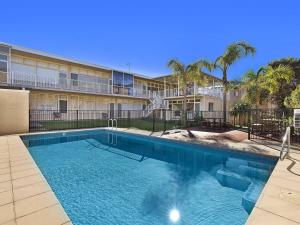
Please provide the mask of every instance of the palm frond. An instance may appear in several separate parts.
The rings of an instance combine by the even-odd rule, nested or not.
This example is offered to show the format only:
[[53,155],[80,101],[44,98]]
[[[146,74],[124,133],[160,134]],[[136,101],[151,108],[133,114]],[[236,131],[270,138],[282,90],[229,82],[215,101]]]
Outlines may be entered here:
[[244,41],[241,41],[235,44],[241,47],[240,48],[243,52],[243,54],[241,55],[245,56],[250,55],[254,56],[256,53],[256,49],[248,43]]
[[179,61],[180,60],[174,59],[172,59],[168,61],[167,65],[171,70],[172,68],[173,73],[176,74],[181,74],[185,72],[185,68],[184,64]]
[[289,83],[291,82],[293,77],[294,77],[294,73],[293,69],[289,66],[280,64],[280,65],[274,68],[275,67],[268,66],[265,71],[264,76],[261,76],[259,80],[261,86],[266,89],[272,94],[278,91],[281,83],[284,82]]
[[255,48],[253,47],[249,44],[243,41],[239,42],[237,42],[229,45],[226,50],[224,54],[222,56],[223,60],[223,64],[231,65],[235,63],[238,60],[243,57],[245,57],[249,55],[254,55],[256,52]]
[[205,68],[209,70],[210,72],[214,69],[216,68],[215,65],[215,63],[209,60],[204,59],[200,59],[202,60],[197,61],[198,66],[200,70],[203,68]]

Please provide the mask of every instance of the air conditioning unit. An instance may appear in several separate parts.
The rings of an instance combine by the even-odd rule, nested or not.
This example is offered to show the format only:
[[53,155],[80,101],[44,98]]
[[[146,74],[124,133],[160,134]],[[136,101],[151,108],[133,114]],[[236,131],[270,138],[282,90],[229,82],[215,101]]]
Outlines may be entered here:
[[294,127],[296,128],[300,128],[300,109],[294,109],[294,121],[293,119],[294,123]]

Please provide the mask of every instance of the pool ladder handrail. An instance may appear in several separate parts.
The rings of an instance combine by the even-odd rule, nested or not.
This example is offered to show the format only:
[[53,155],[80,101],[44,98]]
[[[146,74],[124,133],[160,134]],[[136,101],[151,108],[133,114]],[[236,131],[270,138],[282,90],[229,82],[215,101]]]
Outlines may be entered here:
[[[282,147],[280,153],[280,160],[284,160],[288,155],[289,157],[290,147],[290,135],[291,137],[290,130],[291,130],[290,126],[288,127],[287,128],[285,134],[282,139]],[[284,152],[285,146],[286,148],[287,149],[285,155]]]
[[[117,129],[118,127],[117,119],[108,119],[108,126],[106,127],[110,127],[112,130],[113,128]],[[111,127],[110,124],[110,120],[111,122]],[[115,121],[115,125],[114,127],[114,123]]]

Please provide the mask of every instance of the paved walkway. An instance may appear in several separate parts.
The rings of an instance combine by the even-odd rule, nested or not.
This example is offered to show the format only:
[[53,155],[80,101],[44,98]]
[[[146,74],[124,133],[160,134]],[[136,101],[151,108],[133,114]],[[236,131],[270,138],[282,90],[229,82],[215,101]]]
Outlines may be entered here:
[[9,136],[4,136],[0,137],[0,225],[7,225],[71,225],[70,219],[69,219],[49,185],[32,158],[30,154],[18,135],[13,135]]

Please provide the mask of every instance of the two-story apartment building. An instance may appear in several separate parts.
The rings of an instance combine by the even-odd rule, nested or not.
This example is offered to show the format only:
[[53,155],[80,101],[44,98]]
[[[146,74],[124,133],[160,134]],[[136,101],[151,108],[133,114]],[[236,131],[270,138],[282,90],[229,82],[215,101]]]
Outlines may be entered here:
[[[182,106],[183,97],[175,78],[170,76],[154,78],[93,64],[83,62],[34,50],[3,43],[0,43],[0,83],[2,88],[24,88],[30,90],[30,110],[57,110],[61,113],[65,113],[71,110],[106,110],[111,111],[134,110],[151,110],[159,108],[163,108],[175,110],[180,110]],[[190,89],[190,93],[188,97],[188,110],[208,111],[221,110],[222,98],[222,87],[218,85],[218,79],[209,75],[211,81],[207,87],[199,87],[193,83]]]

